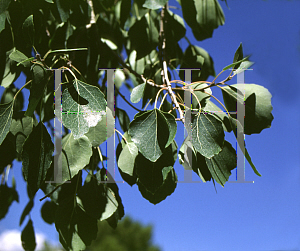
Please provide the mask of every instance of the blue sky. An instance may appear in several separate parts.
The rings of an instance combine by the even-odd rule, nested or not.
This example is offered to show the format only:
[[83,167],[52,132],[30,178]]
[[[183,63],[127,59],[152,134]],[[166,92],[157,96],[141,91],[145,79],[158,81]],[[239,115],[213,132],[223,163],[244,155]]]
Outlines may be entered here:
[[[225,25],[215,30],[212,38],[196,44],[209,52],[213,58],[216,72],[232,62],[235,51],[242,41],[245,54],[251,54],[251,61],[254,61],[253,70],[245,72],[245,82],[258,84],[264,86],[271,92],[274,118],[271,128],[263,130],[261,134],[246,136],[247,148],[254,163],[263,177],[259,177],[254,174],[248,163],[246,163],[246,180],[255,181],[249,184],[240,184],[226,183],[224,189],[217,184],[217,195],[212,183],[179,183],[174,193],[164,201],[154,206],[142,197],[136,186],[131,187],[125,183],[118,184],[125,209],[125,213],[146,224],[153,224],[154,228],[153,241],[166,251],[231,250],[300,250],[300,176],[299,127],[300,117],[299,112],[300,46],[300,1],[275,0],[271,1],[255,0],[228,0],[230,10],[221,2],[225,15]],[[21,164],[16,164],[13,171],[17,179],[17,188],[20,194],[20,204],[14,203],[5,219],[0,222],[0,234],[9,229],[21,230],[18,225],[20,215],[28,200],[25,193],[26,189],[21,174]],[[41,220],[39,209],[42,204],[37,200],[44,195],[38,191],[32,216],[35,229],[53,241],[59,240],[54,225],[50,226]],[[175,167],[179,180],[183,180],[183,168],[177,161]],[[133,118],[134,114],[131,108],[120,100],[120,104],[131,112],[129,117]],[[182,135],[176,139],[179,146],[182,142]],[[183,132],[183,128],[180,124],[177,129]],[[188,46],[183,41],[182,48]],[[230,179],[235,180],[234,172]],[[195,174],[193,180],[199,180]],[[230,83],[235,84],[235,78]],[[188,28],[188,37],[191,32]]]

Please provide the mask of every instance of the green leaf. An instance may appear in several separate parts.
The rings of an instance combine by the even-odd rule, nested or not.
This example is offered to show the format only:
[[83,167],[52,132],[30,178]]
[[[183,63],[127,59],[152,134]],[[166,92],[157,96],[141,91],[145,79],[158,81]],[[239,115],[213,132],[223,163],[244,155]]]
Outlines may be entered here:
[[88,48],[76,48],[72,49],[63,49],[53,50],[48,54],[53,53],[61,53],[68,52],[77,51],[88,50]]
[[70,14],[70,1],[56,0],[56,5],[62,22],[67,22],[69,18]]
[[138,103],[142,97],[143,97],[146,84],[147,83],[144,83],[139,85],[134,88],[133,89],[130,96],[130,99],[132,103]]
[[261,175],[256,168],[251,159],[245,145],[244,134],[244,129],[238,120],[233,118],[234,117],[229,117],[230,122],[234,133],[240,148],[245,156],[251,167],[255,173],[256,174],[259,176],[261,176]]
[[79,203],[74,203],[74,199],[70,198],[69,200],[60,203],[56,211],[55,218],[55,226],[59,234],[59,239],[61,243],[66,250],[71,250],[76,251],[85,250],[91,243],[97,236],[97,220],[93,218],[84,212],[78,204]]
[[129,126],[130,122],[129,116],[128,115],[126,111],[122,109],[115,107],[115,114],[119,121],[120,125],[120,126],[123,131],[124,132],[128,131]]
[[0,69],[4,71],[4,72],[2,76],[2,81],[0,76],[1,83],[1,87],[2,86],[5,88],[9,87],[15,80],[16,78],[19,74],[17,71],[16,66],[16,62],[10,59],[9,56],[15,49],[15,48],[5,52],[6,59],[4,69]]
[[108,192],[103,183],[101,183],[96,178],[95,180],[95,176],[87,176],[87,177],[83,186],[79,191],[78,196],[76,199],[78,203],[78,206],[86,213],[90,216],[96,219],[100,220],[101,217],[105,210],[106,206],[108,202],[107,196],[106,196]]
[[[212,59],[208,53],[207,51],[200,47],[192,45],[188,46],[184,53],[183,57],[183,61],[179,69],[199,69],[198,71],[194,70],[193,71],[192,78],[192,82],[201,81],[206,81],[209,76],[213,76],[215,75],[214,64]],[[180,78],[184,81],[185,79],[183,70],[181,70],[179,73]]]
[[234,73],[234,75],[238,75],[237,74],[241,73],[252,66],[254,63],[250,61],[243,61]]
[[143,3],[143,7],[154,10],[161,8],[162,8],[167,4],[168,0],[146,0],[144,4]]
[[162,111],[161,112],[165,117],[167,119],[169,130],[169,137],[168,142],[167,142],[165,147],[167,147],[172,143],[175,138],[177,130],[177,124],[175,118],[172,114]]
[[172,41],[167,41],[172,39],[173,41],[177,42],[182,38],[185,36],[186,32],[184,21],[180,16],[175,14],[169,10],[165,12],[165,20],[166,18],[165,29],[166,43],[166,47],[168,47],[168,43]]
[[24,22],[22,27],[23,35],[25,39],[30,45],[34,45],[34,34],[35,32],[33,19],[33,15],[29,15]]
[[55,218],[55,214],[57,207],[57,205],[52,201],[45,201],[45,202],[41,208],[41,215],[43,219],[46,223],[50,224],[54,223]]
[[[244,58],[243,55],[243,51],[242,44],[241,42],[238,48],[235,53],[233,61],[233,63],[235,63],[243,59]],[[238,64],[234,66],[234,69],[238,68],[240,65],[241,64]]]
[[23,164],[22,170],[24,175],[24,178],[27,182],[29,188],[31,192],[31,199],[41,186],[45,180],[47,172],[52,162],[52,155],[54,150],[54,146],[51,140],[51,138],[44,124],[40,122],[32,131],[28,138],[24,142],[22,154]]
[[98,123],[104,117],[106,109],[106,101],[103,94],[98,87],[87,84],[79,80],[75,79],[72,86],[67,89],[65,89],[62,95],[62,122],[67,128],[71,130],[73,134],[75,139],[79,138],[87,133],[90,127],[95,127]]
[[181,0],[181,4],[182,8],[183,16],[188,25],[192,28],[192,31],[196,39],[201,41],[202,40],[212,37],[213,31],[215,29],[219,26],[224,24],[225,20],[224,14],[222,9],[217,0],[201,0],[197,1],[191,0]]
[[34,251],[36,247],[35,233],[34,230],[32,220],[30,219],[27,224],[23,230],[21,234],[22,247],[27,251]]
[[192,170],[200,177],[203,182],[210,181],[212,177],[210,172],[208,169],[205,159],[205,157],[195,150],[193,146],[189,136],[184,140],[184,141],[181,147],[180,148],[178,156],[179,158],[179,163],[187,170]]
[[150,17],[148,13],[139,20],[134,23],[131,27],[128,32],[129,39],[130,39],[131,46],[130,51],[136,50],[137,54],[136,59],[139,59],[151,53],[151,51],[155,49],[157,47],[159,40],[159,34],[154,21],[151,16]]
[[68,181],[72,178],[90,162],[90,158],[92,155],[92,151],[91,144],[87,136],[83,136],[77,139],[75,139],[72,133],[68,133],[62,140],[62,148],[63,150],[58,159],[62,158],[62,182]]
[[[210,95],[208,94],[212,94],[211,88],[207,88],[202,91],[194,91],[195,96],[194,95],[192,95],[192,108],[195,109],[199,108],[199,106],[198,101],[199,99],[200,104],[202,108],[203,107],[204,107],[209,99],[210,99]],[[193,90],[198,89],[199,89],[209,86],[205,83],[195,83],[190,86]],[[198,100],[195,97],[196,96],[198,98]],[[206,92],[208,93],[205,93]]]
[[30,61],[28,61],[32,59],[30,59],[21,52],[17,50],[15,51],[13,51],[9,56],[9,58],[19,63],[20,64],[21,64],[25,67],[29,67],[30,65]]
[[14,101],[13,99],[10,103],[2,104],[0,104],[0,143],[1,145],[4,140],[9,131],[11,124],[12,120],[13,110]]
[[130,16],[131,4],[131,0],[122,0],[120,6],[120,26],[123,28],[126,22],[126,21]]
[[25,114],[27,116],[33,116],[33,114],[38,104],[44,93],[44,89],[46,88],[48,82],[47,81],[47,77],[48,75],[46,70],[41,66],[37,64],[33,66],[32,73],[33,74],[32,78],[32,84],[30,90],[29,102],[27,110]]
[[246,61],[248,58],[249,57],[246,57],[242,59],[227,66],[223,68],[223,71],[227,70],[233,67],[234,67],[234,70],[238,64],[239,65],[238,69],[240,67],[242,62]]
[[135,159],[138,154],[138,149],[134,143],[133,142],[129,142],[128,144],[127,142],[121,153],[118,160],[118,166],[121,170],[123,172],[128,174],[129,175],[133,176],[133,174]]
[[53,0],[44,0],[47,2],[52,4],[53,2],[54,4]]
[[27,138],[31,133],[34,127],[37,126],[38,122],[35,117],[34,114],[32,117],[28,117],[24,115],[25,111],[20,111],[22,112],[14,113],[11,124],[10,128],[10,132],[15,136],[16,148],[17,153],[20,155],[19,158],[21,161],[21,155],[24,143]]
[[12,0],[1,0],[0,5],[0,14],[1,14],[8,9],[9,5],[11,1]]
[[0,173],[3,173],[4,170],[7,165],[13,165],[13,162],[16,157],[16,151],[15,136],[11,133],[9,132],[4,140],[0,146]]
[[100,145],[104,142],[114,134],[114,118],[111,111],[107,106],[106,109],[106,114],[102,116],[102,118],[95,127],[90,127],[88,132],[85,134],[89,139],[93,147],[96,147]]
[[145,112],[138,113],[134,120],[130,123],[129,128],[129,134],[132,140],[138,148],[141,153],[148,159],[154,162],[161,156],[168,142],[170,136],[169,127],[167,120],[163,114],[157,109]]
[[213,115],[201,113],[198,113],[194,118],[192,124],[192,129],[191,133],[193,145],[198,152],[207,158],[210,158],[219,153],[222,149],[224,142],[224,133],[221,121],[215,118]]
[[19,197],[17,192],[15,189],[15,188],[8,187],[7,185],[0,185],[0,205],[1,203],[0,212],[0,220],[4,218],[8,211],[13,201],[15,201],[19,202]]
[[20,89],[16,88],[14,84],[12,84],[7,88],[5,89],[2,95],[1,100],[1,104],[3,104],[11,102],[14,98],[16,94],[18,93],[14,101],[13,109],[14,113],[14,114],[19,111],[23,109],[24,103],[24,97],[22,92],[18,92],[19,90]]
[[[237,106],[237,102],[239,102],[241,106],[245,103],[244,133],[249,135],[255,133],[260,133],[263,129],[271,127],[271,123],[274,117],[271,112],[273,108],[271,102],[271,98],[272,96],[268,90],[264,87],[259,85],[253,84],[234,84],[229,87],[225,87],[223,91],[223,97],[226,108],[230,111],[235,111]],[[243,91],[245,92],[245,96],[243,95]],[[238,89],[239,94],[236,93]],[[232,116],[235,118],[237,116]]]
[[1,15],[0,13],[0,34],[2,31],[3,30],[5,29],[6,16],[6,14],[4,11]]
[[177,176],[173,168],[175,162],[177,157],[177,146],[175,140],[165,151],[162,155],[156,162],[152,162],[145,158],[143,155],[139,154],[136,159],[136,171],[138,179],[137,184],[141,193],[143,197],[151,202],[151,203],[156,204],[160,202],[173,193],[176,187]]
[[30,212],[34,205],[34,203],[32,199],[30,199],[30,200],[27,204],[23,211],[21,216],[20,219],[19,225],[21,226],[25,218]]
[[231,124],[230,123],[229,118],[226,111],[223,110],[218,106],[212,102],[213,101],[208,100],[205,105],[202,109],[202,111],[208,112],[212,113],[212,114],[220,119],[223,123],[223,129],[228,132],[231,132],[232,130]]
[[236,151],[231,145],[229,142],[225,141],[223,149],[216,155],[211,158],[212,159],[205,158],[206,163],[209,170],[213,179],[215,179],[220,185],[224,186],[224,185],[228,180],[232,170],[235,168],[237,164]]

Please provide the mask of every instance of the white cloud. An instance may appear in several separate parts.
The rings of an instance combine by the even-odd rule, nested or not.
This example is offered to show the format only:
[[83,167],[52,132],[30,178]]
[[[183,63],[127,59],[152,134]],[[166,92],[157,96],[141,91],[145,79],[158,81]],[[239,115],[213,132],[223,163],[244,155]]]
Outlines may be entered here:
[[[0,250],[3,251],[24,251],[21,244],[21,235],[20,231],[16,230],[8,230],[6,231],[1,233],[0,236]],[[36,241],[37,245],[36,247],[36,251],[43,249],[44,241],[46,240],[46,236],[44,234],[40,233],[35,233]]]

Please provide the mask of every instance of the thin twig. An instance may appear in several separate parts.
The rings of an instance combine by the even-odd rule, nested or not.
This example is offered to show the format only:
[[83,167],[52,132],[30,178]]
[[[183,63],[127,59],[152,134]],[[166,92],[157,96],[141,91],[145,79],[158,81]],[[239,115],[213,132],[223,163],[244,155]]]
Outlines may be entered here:
[[136,110],[140,112],[143,111],[139,109],[134,106],[126,99],[124,95],[120,93],[118,89],[116,89],[116,90],[121,97],[123,98],[126,103]]

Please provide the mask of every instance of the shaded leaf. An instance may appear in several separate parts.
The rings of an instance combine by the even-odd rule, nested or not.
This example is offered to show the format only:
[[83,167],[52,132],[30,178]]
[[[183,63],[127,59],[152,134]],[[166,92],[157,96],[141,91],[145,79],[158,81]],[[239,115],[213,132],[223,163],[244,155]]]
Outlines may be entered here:
[[6,14],[4,11],[1,15],[0,13],[0,34],[2,31],[3,30],[5,29],[6,16]]
[[8,187],[7,185],[0,185],[0,205],[1,203],[0,212],[0,220],[4,218],[8,211],[13,201],[15,201],[19,202],[19,197],[17,192],[15,189],[15,188]]
[[34,45],[34,34],[35,32],[33,19],[33,15],[31,15],[27,17],[23,24],[22,29],[23,35],[25,39],[30,45]]
[[33,128],[32,132],[29,136],[25,141],[23,146],[22,157],[23,161],[22,165],[23,165],[22,169],[24,176],[24,178],[27,182],[29,188],[31,192],[31,199],[41,186],[45,180],[47,172],[52,162],[52,155],[54,150],[54,146],[51,140],[51,138],[44,124],[40,122],[35,128]]
[[41,208],[41,215],[43,219],[46,223],[50,224],[54,223],[55,218],[55,214],[57,207],[57,205],[52,201],[45,201],[45,202]]
[[237,162],[236,150],[233,148],[229,142],[225,141],[223,149],[216,155],[211,158],[212,159],[205,158],[206,163],[209,170],[213,179],[217,181],[220,185],[224,186],[224,184],[228,181],[232,169],[236,168]]
[[[233,63],[235,63],[243,59],[243,49],[242,44],[241,42],[238,48],[235,53],[233,61]],[[234,69],[238,68],[240,65],[241,64],[238,64],[234,66]]]
[[235,69],[241,67],[241,63],[247,60],[249,58],[247,57],[246,57],[242,59],[227,66],[223,68],[223,71],[227,70],[233,67]]
[[34,251],[36,247],[35,233],[34,230],[32,220],[30,219],[27,224],[23,230],[21,234],[22,247],[23,247],[25,251]]
[[27,60],[31,60],[21,52],[17,50],[14,51],[9,55],[9,58],[21,64],[25,67],[29,67],[30,65],[30,61]]
[[34,205],[34,202],[31,198],[30,200],[27,204],[23,211],[21,216],[20,219],[19,225],[21,226],[25,218],[30,212]]
[[0,14],[1,14],[8,9],[9,5],[11,1],[12,0],[1,0],[0,5]]
[[148,159],[152,161],[156,161],[162,154],[168,142],[170,136],[169,127],[167,120],[159,109],[155,109],[150,111],[139,113],[136,116],[129,126],[129,134],[132,140],[138,148],[141,153]]
[[62,122],[67,128],[71,130],[73,134],[75,139],[79,138],[89,131],[89,127],[95,127],[105,114],[106,108],[106,101],[103,94],[100,89],[95,86],[89,85],[79,80],[75,79],[72,86],[67,89],[65,89],[62,95]]
[[11,101],[11,102],[4,104],[0,104],[0,143],[1,145],[4,140],[9,131],[12,120],[13,110],[14,100]]
[[14,98],[16,94],[19,90],[20,89],[16,88],[14,84],[12,84],[7,88],[5,89],[2,95],[1,100],[1,104],[9,103],[10,102],[14,99],[13,111],[14,114],[19,111],[23,109],[24,101],[24,99],[23,92],[19,92],[15,99]]
[[90,162],[90,158],[92,155],[92,151],[91,144],[89,140],[86,136],[82,136],[81,138],[75,139],[71,132],[62,139],[62,148],[63,150],[59,157],[59,161],[61,157],[62,165],[62,183],[71,179]]
[[115,107],[115,114],[119,121],[120,125],[120,126],[123,131],[124,132],[128,131],[129,127],[130,121],[129,117],[126,111],[122,109]]
[[216,119],[213,115],[207,114],[202,113],[199,113],[193,118],[191,135],[192,137],[192,141],[193,145],[198,152],[207,158],[210,158],[219,153],[222,149],[224,141],[224,133],[221,120]]
[[44,93],[44,90],[47,85],[47,71],[41,66],[37,64],[33,66],[32,71],[32,82],[30,90],[29,102],[27,110],[25,114],[27,116],[33,116],[34,111],[36,108],[38,104]]

